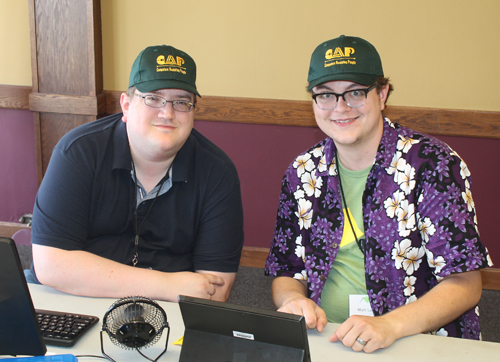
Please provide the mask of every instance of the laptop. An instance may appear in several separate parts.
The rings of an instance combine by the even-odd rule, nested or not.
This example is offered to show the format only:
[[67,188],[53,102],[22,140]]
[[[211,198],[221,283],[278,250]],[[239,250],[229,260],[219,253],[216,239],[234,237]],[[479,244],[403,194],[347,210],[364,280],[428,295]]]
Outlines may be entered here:
[[36,317],[35,311],[15,244],[12,239],[0,237],[0,355],[26,355],[41,356],[46,354],[46,346],[41,334]]
[[214,361],[251,362],[277,362],[281,361],[292,362],[311,362],[306,325],[303,316],[295,315],[192,297],[179,296],[179,304],[185,327],[184,339],[179,362],[201,361],[208,362]]

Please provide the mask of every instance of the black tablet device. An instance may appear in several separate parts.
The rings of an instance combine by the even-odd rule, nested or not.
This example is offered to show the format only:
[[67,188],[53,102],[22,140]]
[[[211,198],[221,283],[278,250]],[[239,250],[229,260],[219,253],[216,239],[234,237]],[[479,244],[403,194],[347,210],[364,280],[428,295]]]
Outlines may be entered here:
[[0,238],[0,355],[29,355],[38,356],[45,355],[46,351],[46,347],[39,328],[31,298],[26,282],[15,244],[10,238]]
[[283,361],[290,362],[310,362],[310,355],[307,332],[304,318],[301,316],[226,303],[184,296],[179,296],[179,304],[185,327],[184,339],[179,362],[203,361],[262,362],[270,361],[275,362]]

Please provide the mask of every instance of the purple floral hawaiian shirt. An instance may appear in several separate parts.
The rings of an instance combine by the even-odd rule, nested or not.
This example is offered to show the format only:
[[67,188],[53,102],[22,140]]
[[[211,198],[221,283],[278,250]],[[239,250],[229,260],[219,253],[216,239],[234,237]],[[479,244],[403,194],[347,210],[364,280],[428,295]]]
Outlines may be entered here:
[[[492,265],[488,253],[479,239],[475,210],[470,188],[470,172],[462,159],[444,143],[436,138],[414,132],[385,118],[383,134],[373,166],[369,174],[363,197],[363,218],[366,241],[365,252],[366,256],[365,269],[367,291],[375,315],[380,315],[414,301],[436,285],[442,278],[454,273],[480,269]],[[307,281],[309,297],[320,305],[321,293],[339,249],[344,223],[335,158],[336,146],[331,138],[327,138],[297,157],[287,170],[283,179],[274,237],[266,264],[266,274],[276,276],[287,276]],[[479,321],[477,308],[468,311],[451,323],[434,332],[441,335],[479,339]]]

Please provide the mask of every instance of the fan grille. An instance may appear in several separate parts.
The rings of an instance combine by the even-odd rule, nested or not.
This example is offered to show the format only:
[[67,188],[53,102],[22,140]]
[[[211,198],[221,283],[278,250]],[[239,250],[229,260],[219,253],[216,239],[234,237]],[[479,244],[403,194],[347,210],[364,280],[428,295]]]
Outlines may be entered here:
[[[156,302],[151,299],[143,297],[126,297],[115,302],[109,309],[103,319],[103,331],[106,331],[113,343],[118,346],[125,349],[146,348],[156,343],[161,337],[164,328],[168,327],[166,315],[163,309]],[[124,326],[133,328],[139,325],[146,326],[150,333],[144,338],[135,337],[136,343],[131,345],[125,344],[121,335]],[[139,345],[136,341],[140,339]]]

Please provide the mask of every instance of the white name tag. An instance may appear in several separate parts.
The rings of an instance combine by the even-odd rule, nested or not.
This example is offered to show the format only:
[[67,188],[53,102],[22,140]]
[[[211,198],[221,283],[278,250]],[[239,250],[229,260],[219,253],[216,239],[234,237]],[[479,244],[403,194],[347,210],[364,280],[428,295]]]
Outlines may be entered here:
[[349,295],[349,316],[355,315],[374,316],[371,306],[369,302],[369,299],[367,295]]

